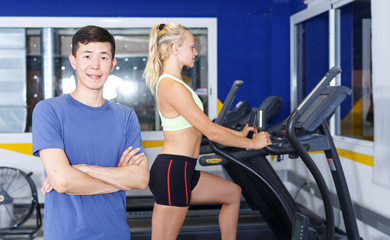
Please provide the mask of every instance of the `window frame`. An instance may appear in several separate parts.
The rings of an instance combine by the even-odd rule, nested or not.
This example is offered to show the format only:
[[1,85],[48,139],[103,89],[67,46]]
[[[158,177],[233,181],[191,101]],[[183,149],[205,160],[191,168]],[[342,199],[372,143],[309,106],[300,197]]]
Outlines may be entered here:
[[[182,24],[189,28],[207,28],[207,46],[208,52],[207,56],[208,68],[208,115],[211,120],[217,117],[217,95],[218,97],[217,81],[218,77],[217,72],[217,18],[142,18],[120,17],[0,17],[0,28],[80,28],[89,25],[97,25],[106,28],[151,28],[157,23],[165,23],[174,22]],[[162,140],[163,138],[162,131],[143,131],[142,135],[146,137],[144,140]],[[0,140],[8,136],[13,133],[0,134]],[[31,133],[15,133],[17,135],[31,135]]]
[[[328,12],[329,20],[328,18],[329,26],[328,32],[329,34],[329,68],[340,65],[340,8],[355,1],[356,0],[339,0],[325,1],[319,0],[309,4],[307,8],[295,14],[290,16],[290,93],[291,109],[296,109],[298,100],[297,91],[297,86],[298,82],[297,75],[297,68],[298,66],[297,61],[298,57],[297,38],[298,37],[297,30],[298,29],[297,25],[323,13]],[[342,148],[347,150],[373,156],[374,141],[353,138],[351,137],[336,135],[336,131],[339,126],[338,113],[336,110],[336,114],[331,118],[329,123],[332,136],[336,144]],[[340,85],[340,74],[329,84],[332,85]]]

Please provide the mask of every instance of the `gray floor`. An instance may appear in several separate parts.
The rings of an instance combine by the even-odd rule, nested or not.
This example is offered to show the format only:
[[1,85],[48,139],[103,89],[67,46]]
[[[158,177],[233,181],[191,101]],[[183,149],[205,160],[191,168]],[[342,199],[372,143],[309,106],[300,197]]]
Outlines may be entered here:
[[[195,239],[210,240],[220,239],[220,234],[218,224],[219,205],[210,206],[196,206],[190,209],[182,228],[178,239],[181,240]],[[149,199],[138,201],[139,200],[129,199],[127,205],[130,206],[135,206],[127,210],[127,217],[132,240],[142,240],[150,239],[151,228],[152,204]],[[240,211],[238,231],[237,232],[237,240],[243,239],[248,240],[254,239],[276,240],[273,234],[259,213],[248,208],[244,206]],[[43,225],[33,236],[25,235],[12,235],[0,236],[0,240],[19,240],[26,239],[43,240]],[[36,216],[35,214],[21,226],[33,227],[36,226]],[[43,209],[40,210],[43,216]]]

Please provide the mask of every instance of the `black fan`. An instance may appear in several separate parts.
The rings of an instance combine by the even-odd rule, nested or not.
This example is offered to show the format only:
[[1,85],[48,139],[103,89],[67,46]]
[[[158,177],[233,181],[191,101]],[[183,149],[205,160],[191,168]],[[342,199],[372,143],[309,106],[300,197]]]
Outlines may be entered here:
[[[0,167],[0,235],[5,235],[26,234],[31,235],[38,231],[42,224],[41,217],[40,208],[37,197],[36,186],[30,177],[32,173],[27,174],[24,172],[18,169],[7,167]],[[36,221],[34,227],[29,224],[23,225],[33,214],[35,209]]]

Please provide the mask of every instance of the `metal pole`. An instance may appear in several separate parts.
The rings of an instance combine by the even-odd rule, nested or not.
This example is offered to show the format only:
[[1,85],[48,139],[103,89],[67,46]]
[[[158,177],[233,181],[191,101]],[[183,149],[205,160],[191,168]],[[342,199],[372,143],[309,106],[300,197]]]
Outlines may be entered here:
[[55,89],[54,85],[55,79],[55,59],[54,61],[55,53],[55,32],[53,28],[43,28],[41,34],[41,43],[42,61],[43,59],[42,66],[42,77],[43,99],[51,98],[55,96]]

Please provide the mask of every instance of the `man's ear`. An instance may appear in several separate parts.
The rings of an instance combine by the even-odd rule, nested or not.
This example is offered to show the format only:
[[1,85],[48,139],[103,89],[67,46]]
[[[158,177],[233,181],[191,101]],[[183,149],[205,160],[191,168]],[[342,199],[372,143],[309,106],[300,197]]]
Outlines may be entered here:
[[117,59],[115,57],[112,61],[112,65],[110,73],[111,72],[112,72],[117,63]]
[[72,55],[74,54],[70,54],[69,56],[69,60],[71,65],[74,70],[76,70],[76,60],[74,56]]

